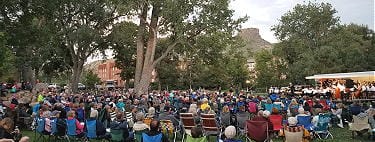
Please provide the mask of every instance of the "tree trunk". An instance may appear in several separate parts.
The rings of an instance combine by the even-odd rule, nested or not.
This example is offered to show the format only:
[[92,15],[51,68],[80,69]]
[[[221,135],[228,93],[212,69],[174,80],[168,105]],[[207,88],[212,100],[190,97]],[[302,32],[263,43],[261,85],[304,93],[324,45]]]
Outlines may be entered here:
[[[135,76],[134,84],[134,88],[137,94],[138,94],[138,90],[140,90],[140,85],[139,85],[143,71],[144,53],[144,33],[146,26],[146,24],[144,20],[140,20],[140,24],[138,28],[137,39],[136,43],[137,45],[137,52]],[[143,8],[140,17],[142,19],[146,19],[147,17],[148,5],[144,3]]]
[[70,84],[72,91],[72,93],[77,93],[78,91],[78,83],[79,83],[82,72],[83,66],[83,61],[76,61],[78,62],[73,62],[73,74],[71,80],[71,86]]

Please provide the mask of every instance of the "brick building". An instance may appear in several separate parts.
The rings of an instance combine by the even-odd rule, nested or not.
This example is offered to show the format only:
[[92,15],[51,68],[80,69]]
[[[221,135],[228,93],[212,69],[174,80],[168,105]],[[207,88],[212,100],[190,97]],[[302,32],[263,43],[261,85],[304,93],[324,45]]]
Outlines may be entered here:
[[115,60],[111,59],[109,59],[104,62],[100,63],[97,67],[97,72],[96,72],[98,76],[101,80],[101,81],[105,83],[105,81],[109,80],[113,80],[117,85],[119,87],[123,87],[125,83],[121,78],[120,76],[121,70],[116,67],[115,64]]

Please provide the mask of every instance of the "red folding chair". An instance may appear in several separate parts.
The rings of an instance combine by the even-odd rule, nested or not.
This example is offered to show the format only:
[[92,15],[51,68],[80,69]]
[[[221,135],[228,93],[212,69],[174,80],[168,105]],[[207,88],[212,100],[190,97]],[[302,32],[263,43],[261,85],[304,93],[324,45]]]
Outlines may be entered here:
[[257,121],[247,120],[246,123],[245,131],[246,133],[246,142],[249,141],[251,142],[253,140],[257,142],[266,142],[270,140],[268,133],[268,123],[264,121]]
[[283,119],[282,115],[270,115],[269,118],[270,120],[273,125],[273,130],[271,131],[275,131],[277,132],[283,128],[282,123],[282,117]]

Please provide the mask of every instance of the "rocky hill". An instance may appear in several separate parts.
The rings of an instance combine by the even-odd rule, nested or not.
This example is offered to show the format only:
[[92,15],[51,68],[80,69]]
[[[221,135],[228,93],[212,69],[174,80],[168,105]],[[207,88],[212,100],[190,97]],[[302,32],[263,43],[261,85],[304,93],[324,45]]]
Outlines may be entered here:
[[255,28],[245,28],[247,29],[242,29],[238,34],[244,41],[245,42],[245,46],[243,48],[244,53],[246,57],[252,58],[253,54],[262,49],[270,50],[272,48],[272,44],[261,37],[259,33],[259,29]]

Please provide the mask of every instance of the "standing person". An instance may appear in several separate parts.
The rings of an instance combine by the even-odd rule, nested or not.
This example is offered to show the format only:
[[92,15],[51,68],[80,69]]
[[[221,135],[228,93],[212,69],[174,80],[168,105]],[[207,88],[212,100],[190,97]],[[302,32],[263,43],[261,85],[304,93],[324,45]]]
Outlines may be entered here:
[[340,127],[340,128],[344,128],[342,118],[342,110],[343,106],[340,102],[338,105],[337,103],[337,108],[331,109],[332,115],[338,119],[339,119],[339,123],[336,125]]

